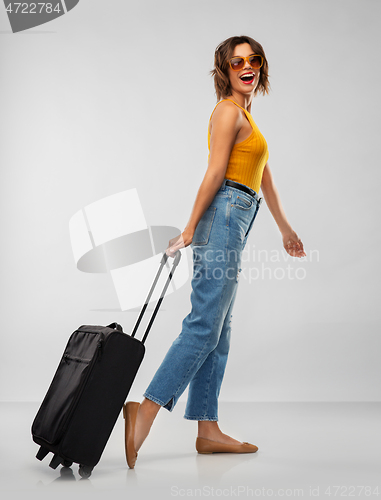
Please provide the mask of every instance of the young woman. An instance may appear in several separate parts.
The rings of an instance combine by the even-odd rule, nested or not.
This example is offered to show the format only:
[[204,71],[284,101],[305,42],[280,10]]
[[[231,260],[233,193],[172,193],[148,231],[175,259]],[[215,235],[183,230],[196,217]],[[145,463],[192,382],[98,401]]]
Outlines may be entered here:
[[301,241],[286,218],[268,163],[268,151],[266,142],[250,114],[253,97],[258,93],[267,94],[269,89],[268,66],[263,47],[249,36],[227,38],[215,51],[214,81],[218,103],[213,111],[209,124],[208,142],[210,151],[208,167],[198,192],[189,221],[182,234],[168,243],[167,254],[173,257],[177,250],[192,245],[194,268],[191,297],[192,309],[182,322],[182,331],[174,341],[144,394],[143,403],[129,402],[124,405],[126,456],[129,467],[134,467],[138,451],[149,432],[158,411],[162,406],[171,412],[189,383],[189,392],[184,418],[198,421],[198,435],[195,446],[199,453],[228,452],[235,453],[252,453],[259,449],[255,445],[239,441],[223,433],[218,426],[218,398],[228,356],[231,329],[230,322],[238,284],[241,260],[241,255],[262,201],[258,194],[261,186],[266,203],[280,230],[285,250],[292,256],[301,257],[306,255]]

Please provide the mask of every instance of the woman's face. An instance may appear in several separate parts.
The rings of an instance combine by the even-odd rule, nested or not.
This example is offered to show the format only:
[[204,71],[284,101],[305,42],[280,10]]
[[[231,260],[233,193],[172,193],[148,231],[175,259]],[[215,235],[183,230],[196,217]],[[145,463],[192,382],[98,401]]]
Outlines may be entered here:
[[[260,75],[260,69],[253,69],[246,60],[244,67],[239,71],[233,71],[229,64],[228,69],[228,73],[232,90],[240,93],[245,94],[252,93],[256,88],[258,84]],[[245,57],[252,55],[254,52],[249,43],[244,43],[236,46],[233,53],[232,57],[240,56]],[[240,78],[244,75],[246,75],[246,81],[244,81]],[[252,79],[247,77],[252,76]]]

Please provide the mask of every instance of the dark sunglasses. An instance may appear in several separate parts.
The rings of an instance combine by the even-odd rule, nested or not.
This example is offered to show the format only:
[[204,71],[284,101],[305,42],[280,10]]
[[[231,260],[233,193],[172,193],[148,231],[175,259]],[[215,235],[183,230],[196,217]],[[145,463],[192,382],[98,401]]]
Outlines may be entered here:
[[261,55],[253,54],[251,56],[245,57],[238,56],[232,58],[228,61],[230,66],[233,71],[239,71],[244,68],[245,64],[246,60],[247,61],[253,69],[259,69],[263,64],[263,58]]

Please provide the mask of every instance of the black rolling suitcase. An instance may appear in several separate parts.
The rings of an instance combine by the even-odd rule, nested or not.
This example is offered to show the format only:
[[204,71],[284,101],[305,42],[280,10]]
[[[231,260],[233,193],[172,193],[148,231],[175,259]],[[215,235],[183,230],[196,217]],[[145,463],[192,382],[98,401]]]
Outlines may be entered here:
[[40,461],[51,451],[54,455],[49,465],[54,469],[61,465],[69,467],[74,462],[79,464],[79,474],[83,477],[89,477],[94,467],[98,463],[134,380],[145,353],[144,343],[163,299],[170,281],[181,257],[181,252],[177,251],[168,277],[142,339],[138,340],[134,337],[162,270],[169,257],[164,252],[159,268],[144,305],[136,322],[131,335],[124,333],[121,326],[116,323],[106,326],[81,326],[71,335],[51,384],[32,425],[32,440],[40,446],[36,456]]

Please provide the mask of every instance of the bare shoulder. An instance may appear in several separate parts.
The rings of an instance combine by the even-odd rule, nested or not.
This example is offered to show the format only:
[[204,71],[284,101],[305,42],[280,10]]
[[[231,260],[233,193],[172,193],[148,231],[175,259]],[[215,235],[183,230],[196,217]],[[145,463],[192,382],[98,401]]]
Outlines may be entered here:
[[241,111],[233,102],[229,101],[221,101],[215,109],[212,116],[211,123],[211,129],[214,125],[218,127],[222,126],[235,129],[239,128],[242,119],[242,115]]
[[238,117],[241,115],[240,110],[233,102],[226,100],[221,102],[220,102],[217,107],[216,107],[212,116],[212,120],[214,119],[218,120],[222,118],[223,119],[233,119]]

